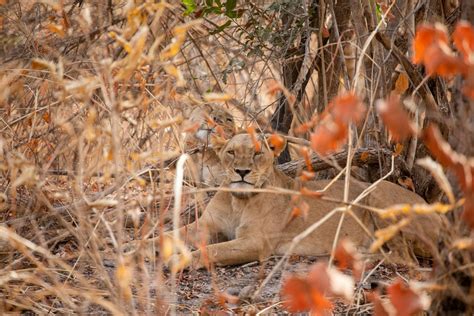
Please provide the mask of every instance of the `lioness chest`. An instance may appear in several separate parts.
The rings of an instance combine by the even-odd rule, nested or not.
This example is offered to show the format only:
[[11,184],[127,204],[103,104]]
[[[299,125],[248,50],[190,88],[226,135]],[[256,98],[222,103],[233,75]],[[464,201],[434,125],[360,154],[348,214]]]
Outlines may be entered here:
[[242,199],[230,198],[226,201],[223,201],[228,211],[221,211],[213,216],[216,220],[218,217],[218,224],[220,231],[224,236],[228,240],[258,236],[275,236],[284,229],[285,223],[287,222],[290,210],[290,197],[283,195],[279,196],[274,194],[259,194],[248,199]]

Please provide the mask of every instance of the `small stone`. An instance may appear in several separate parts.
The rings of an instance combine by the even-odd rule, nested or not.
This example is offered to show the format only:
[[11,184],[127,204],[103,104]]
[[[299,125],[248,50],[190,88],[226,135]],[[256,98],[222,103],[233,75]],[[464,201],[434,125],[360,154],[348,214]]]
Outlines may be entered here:
[[255,291],[255,286],[251,285],[248,285],[243,288],[238,295],[241,300],[244,301],[251,301],[252,299],[253,294]]

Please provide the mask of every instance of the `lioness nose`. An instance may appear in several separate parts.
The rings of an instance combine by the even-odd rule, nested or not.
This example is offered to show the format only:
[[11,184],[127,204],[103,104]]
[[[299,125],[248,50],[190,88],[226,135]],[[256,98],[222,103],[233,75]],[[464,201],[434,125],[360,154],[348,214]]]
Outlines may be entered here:
[[235,172],[240,175],[242,179],[248,174],[250,173],[250,170],[248,169],[234,169]]

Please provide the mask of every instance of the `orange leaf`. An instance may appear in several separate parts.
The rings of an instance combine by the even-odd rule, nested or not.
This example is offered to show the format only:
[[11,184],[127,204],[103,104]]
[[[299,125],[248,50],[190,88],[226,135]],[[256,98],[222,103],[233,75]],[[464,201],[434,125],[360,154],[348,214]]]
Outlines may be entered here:
[[300,176],[300,179],[303,181],[309,181],[313,179],[314,179],[314,178],[316,174],[314,172],[303,170]]
[[362,162],[367,162],[369,157],[369,153],[368,152],[364,152],[362,153],[360,158]]
[[311,288],[306,280],[298,277],[291,277],[286,279],[282,287],[282,291],[281,295],[285,301],[284,304],[285,309],[291,312],[302,312],[310,310],[312,306],[310,292]]
[[63,37],[66,35],[65,30],[63,26],[58,24],[51,23],[46,26],[49,31],[53,33],[56,33],[59,37]]
[[431,124],[424,130],[422,137],[425,144],[432,154],[439,162],[443,166],[449,168],[456,164],[455,158],[456,154],[451,148],[449,144],[445,142],[440,133],[438,128],[435,125]]
[[312,120],[313,121],[305,122],[295,128],[294,129],[294,133],[297,134],[302,134],[306,133],[310,131],[310,129],[314,127],[315,122]]
[[47,112],[45,112],[42,116],[43,120],[47,123],[50,123],[50,114]]
[[403,144],[397,143],[395,146],[394,155],[395,157],[400,156],[403,151],[404,147]]
[[304,220],[306,220],[308,215],[309,210],[309,206],[306,202],[302,201],[299,207],[297,206],[293,207],[293,208],[290,214],[290,221],[298,217],[303,217]]
[[326,263],[318,263],[313,266],[313,268],[305,279],[298,277],[290,277],[283,283],[281,295],[285,301],[284,306],[289,312],[302,312],[310,310],[315,315],[325,314],[334,308],[331,302],[324,294],[331,294],[331,281],[327,271],[327,267]]
[[314,191],[310,190],[305,187],[303,187],[300,189],[300,193],[304,196],[310,197],[313,198],[319,198],[324,195],[323,194],[323,193],[318,191]]
[[436,23],[435,25],[421,24],[417,29],[415,37],[413,43],[413,62],[416,64],[420,64],[426,62],[426,53],[427,49],[433,45],[438,45],[442,44],[447,45],[449,41],[446,28],[440,23]]
[[323,262],[319,262],[314,265],[311,269],[308,275],[308,280],[312,287],[321,292],[331,294],[331,280],[328,274],[328,269],[327,264]]
[[337,267],[342,270],[345,269],[351,269],[356,280],[360,279],[361,274],[362,270],[362,264],[360,260],[360,256],[357,251],[354,245],[351,241],[347,239],[342,239],[338,244],[336,248],[334,253],[334,257],[336,261]]
[[422,311],[426,308],[425,304],[422,300],[421,296],[410,288],[409,286],[405,284],[400,279],[393,284],[388,287],[387,290],[390,300],[392,304],[395,308],[398,316],[409,316]]
[[337,97],[328,105],[328,109],[331,114],[336,122],[341,122],[348,123],[351,121],[357,124],[359,122],[363,119],[366,109],[364,105],[354,93],[348,93]]
[[216,292],[216,297],[218,304],[224,308],[227,308],[227,303],[232,304],[237,304],[239,300],[239,297],[232,295],[226,292],[218,292],[217,294]]
[[328,38],[330,35],[330,33],[327,27],[324,25],[321,31],[323,33],[321,33],[323,38]]
[[367,296],[370,302],[372,302],[374,306],[373,312],[374,316],[389,316],[390,314],[386,309],[382,302],[382,301],[379,295],[375,292],[371,292],[367,294]]
[[423,134],[423,140],[426,146],[443,167],[449,168],[451,170],[455,173],[462,188],[466,196],[473,192],[474,192],[474,181],[472,180],[474,176],[474,159],[469,159],[465,156],[454,151],[451,147],[442,137],[438,129],[435,125],[431,124],[426,129]]
[[384,124],[389,131],[393,141],[398,142],[406,139],[412,136],[416,133],[412,123],[407,113],[404,111],[400,102],[400,97],[395,93],[391,93],[387,100],[378,100],[376,106],[378,112]]
[[364,105],[354,93],[348,93],[343,95],[339,96],[332,100],[322,115],[322,119],[311,135],[311,146],[314,151],[323,156],[324,156],[336,151],[346,142],[348,129],[350,122],[359,123],[364,116],[366,110]]
[[474,228],[474,192],[470,191],[472,192],[469,192],[465,193],[465,198],[464,209],[462,215],[463,220],[470,226],[468,227]]
[[269,96],[274,96],[279,92],[283,90],[283,86],[279,82],[275,80],[271,80],[269,84],[268,83],[267,94],[271,95]]
[[348,124],[339,124],[328,119],[324,121],[319,125],[311,135],[311,145],[312,149],[320,155],[325,156],[332,153],[336,151],[346,142],[348,131]]
[[274,96],[279,92],[281,91],[287,99],[289,106],[293,106],[296,101],[296,97],[282,84],[276,80],[272,80],[268,86],[268,88],[267,92],[270,96]]
[[197,132],[200,126],[200,125],[197,121],[196,123],[192,123],[194,124],[184,126],[183,131],[184,132],[189,133],[193,133]]
[[468,63],[468,62],[473,63],[471,57],[474,52],[474,28],[469,22],[465,21],[460,21],[457,25],[455,30],[452,35],[454,44],[463,56],[465,62]]
[[401,72],[403,73],[400,73],[396,81],[395,86],[395,90],[398,94],[402,95],[408,88],[409,86],[409,79],[406,73],[405,72]]
[[406,177],[405,176],[398,178],[397,182],[402,186],[407,189],[411,190],[411,191],[415,192],[415,189],[413,181],[410,177]]
[[261,151],[261,144],[257,137],[254,127],[251,126],[247,128],[247,131],[250,135],[255,148],[256,153],[257,152]]
[[276,152],[280,152],[284,148],[285,144],[285,140],[282,136],[275,134],[273,134],[267,138],[268,144],[269,142],[270,147],[274,147],[273,148]]
[[424,64],[429,75],[433,75],[436,74],[440,76],[446,77],[450,77],[460,73],[464,73],[466,68],[463,62],[453,54],[449,47],[445,45],[441,46],[433,45],[426,49],[425,56],[425,60]]
[[303,157],[304,158],[307,170],[311,172],[313,170],[310,157],[309,150],[307,147],[303,147],[300,149],[300,153]]

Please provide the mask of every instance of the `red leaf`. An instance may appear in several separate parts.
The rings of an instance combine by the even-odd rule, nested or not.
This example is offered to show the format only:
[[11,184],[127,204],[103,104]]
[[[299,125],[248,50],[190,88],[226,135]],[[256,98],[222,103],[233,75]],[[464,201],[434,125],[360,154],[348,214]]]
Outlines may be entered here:
[[322,115],[322,119],[319,124],[311,135],[311,143],[312,149],[316,151],[320,155],[324,156],[336,151],[346,142],[348,127],[351,122],[357,123],[361,121],[364,116],[366,110],[364,105],[354,93],[348,93],[337,97],[328,105],[325,111]]
[[426,52],[429,47],[433,45],[439,46],[441,44],[448,45],[449,40],[446,29],[442,24],[438,23],[434,25],[423,24],[418,27],[416,33],[413,43],[413,62],[417,64],[425,63],[426,59]]
[[282,290],[282,296],[289,301],[285,302],[285,309],[291,312],[302,312],[310,310],[316,315],[325,314],[331,310],[333,306],[330,300],[325,295],[325,293],[330,292],[330,280],[327,271],[327,267],[325,263],[317,263],[310,272],[307,278],[303,279],[298,277],[291,277],[284,282]]
[[413,59],[414,63],[420,64],[424,64],[429,75],[435,74],[447,77],[460,73],[465,73],[466,69],[463,61],[454,55],[449,45],[449,40],[446,28],[441,24],[437,23],[434,25],[423,25],[419,27],[416,33],[413,45],[414,54]]
[[315,315],[322,315],[326,314],[332,310],[333,306],[332,302],[324,294],[330,294],[330,279],[327,272],[327,263],[316,263],[308,275],[305,279],[298,277],[289,277],[284,283],[282,289],[282,295],[283,299],[288,300],[283,304],[287,310],[291,312],[302,312],[310,310]]
[[319,125],[311,135],[311,145],[312,149],[320,155],[325,156],[334,152],[338,150],[342,145],[346,143],[347,136],[348,132],[348,124],[339,124],[335,122],[330,119],[326,119]]
[[385,308],[379,295],[375,292],[370,292],[372,293],[368,293],[367,296],[370,302],[372,302],[374,305],[373,315],[376,316],[388,316],[390,315],[388,311]]
[[313,191],[306,188],[307,187],[302,187],[300,190],[301,195],[313,198],[319,198],[324,195],[322,194],[324,193],[317,191]]
[[293,208],[290,215],[290,221],[298,217],[303,217],[304,220],[306,220],[308,215],[309,210],[309,206],[306,202],[302,201],[299,206],[297,206],[293,207]]
[[309,181],[313,179],[314,179],[314,178],[316,174],[314,172],[310,171],[303,170],[300,176],[300,179],[303,181]]
[[388,287],[387,290],[390,300],[392,304],[395,308],[397,312],[397,316],[409,316],[422,311],[425,307],[419,294],[412,290],[409,286],[405,284],[400,279]]
[[468,227],[474,228],[474,192],[470,191],[472,192],[465,193],[465,197],[464,208],[462,215],[463,220],[470,226]]
[[439,46],[435,45],[432,45],[426,49],[425,55],[425,59],[424,64],[429,75],[434,75],[434,74],[445,77],[450,77],[459,73],[463,73],[466,68],[464,63],[457,57],[453,53],[450,48],[446,45]]
[[474,52],[474,29],[470,23],[466,21],[460,21],[457,25],[455,30],[452,35],[454,44],[461,53],[466,63],[473,63],[471,57]]
[[300,149],[300,153],[303,157],[304,158],[307,170],[311,172],[313,170],[310,157],[309,149],[307,147],[303,147]]
[[308,282],[304,279],[297,277],[291,277],[286,279],[282,287],[282,291],[281,295],[285,301],[284,304],[285,309],[291,312],[302,312],[310,310],[312,307],[311,299],[310,295],[311,291],[311,287]]
[[313,120],[306,122],[303,123],[295,128],[294,129],[294,133],[297,134],[303,134],[308,132],[315,126],[317,119],[313,119]]
[[354,277],[357,281],[360,277],[362,272],[362,264],[360,260],[360,256],[357,252],[356,248],[352,242],[347,239],[342,239],[338,244],[336,248],[334,253],[334,257],[336,261],[337,267],[342,270],[345,269],[352,269]]
[[282,297],[287,300],[284,305],[289,311],[296,312],[311,310],[311,315],[324,315],[328,314],[332,311],[333,305],[328,297],[339,297],[347,300],[353,297],[353,293],[354,283],[352,278],[343,274],[337,270],[332,268],[328,268],[327,264],[323,262],[319,262],[314,265],[308,274],[306,278],[294,277],[288,278],[283,285],[282,290]]
[[284,148],[286,144],[285,140],[282,136],[275,134],[273,134],[267,138],[267,140],[270,146],[274,148],[272,149],[276,152],[281,152]]
[[337,97],[328,105],[328,110],[332,115],[335,121],[340,122],[348,123],[351,121],[357,124],[363,119],[366,109],[364,105],[356,95],[352,93],[348,93]]
[[431,124],[424,131],[422,137],[425,144],[435,158],[445,167],[450,168],[456,163],[453,158],[456,154],[451,148],[449,144],[445,142],[440,133],[438,129],[435,125]]
[[232,295],[226,292],[220,292],[220,291],[215,294],[218,304],[224,308],[227,308],[227,303],[232,304],[237,304],[239,300],[239,297]]
[[444,141],[438,129],[435,125],[429,125],[423,133],[423,141],[432,154],[440,163],[444,167],[449,169],[454,172],[463,191],[466,200],[465,201],[462,217],[473,230],[474,228],[474,158],[469,158],[454,151],[448,143]]
[[465,193],[474,191],[474,181],[469,181],[474,175],[474,160],[466,158],[465,156],[454,151],[451,147],[442,137],[438,129],[435,125],[431,124],[426,129],[423,134],[423,139],[425,144],[435,158],[439,161],[441,165],[451,170],[455,173],[462,188]]
[[331,290],[331,281],[329,276],[327,272],[327,264],[323,262],[319,262],[314,265],[310,271],[308,275],[308,280],[311,285],[319,291],[323,293],[327,293],[330,294]]
[[378,100],[376,107],[379,114],[384,124],[389,131],[392,139],[395,142],[399,142],[404,140],[412,136],[416,133],[415,129],[407,113],[402,107],[400,101],[400,97],[395,93],[391,93],[387,100]]

